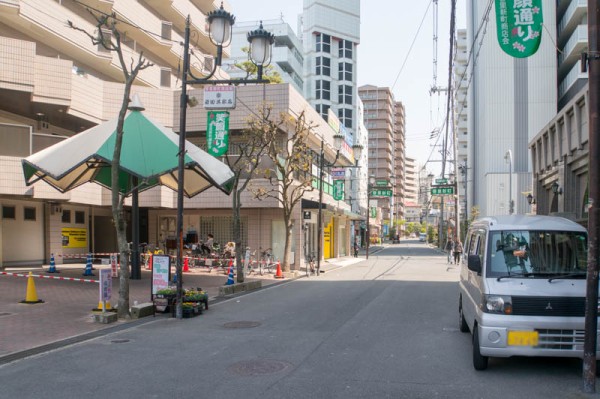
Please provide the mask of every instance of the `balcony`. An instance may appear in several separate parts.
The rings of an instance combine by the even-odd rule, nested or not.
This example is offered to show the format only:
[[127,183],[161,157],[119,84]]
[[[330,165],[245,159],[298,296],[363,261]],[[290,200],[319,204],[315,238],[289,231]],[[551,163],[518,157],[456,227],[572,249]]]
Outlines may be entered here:
[[587,0],[572,0],[557,28],[558,36],[558,46],[561,47],[566,42],[578,25],[585,23],[587,12]]
[[565,75],[580,59],[580,54],[588,49],[588,25],[579,25],[573,32],[563,49],[562,53],[559,54],[558,61],[558,73],[559,79]]

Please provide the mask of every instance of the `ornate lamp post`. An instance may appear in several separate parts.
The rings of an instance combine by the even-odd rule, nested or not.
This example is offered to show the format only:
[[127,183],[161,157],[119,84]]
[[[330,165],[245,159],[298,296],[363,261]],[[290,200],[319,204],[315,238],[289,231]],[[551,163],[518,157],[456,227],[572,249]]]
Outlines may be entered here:
[[177,297],[176,318],[182,318],[182,282],[183,226],[184,169],[187,109],[188,102],[187,89],[187,84],[257,84],[270,82],[262,77],[263,67],[269,64],[271,55],[271,46],[274,41],[274,35],[263,29],[262,21],[258,29],[248,33],[247,38],[250,43],[250,59],[257,67],[257,79],[215,80],[210,80],[221,65],[222,59],[223,47],[228,45],[231,39],[232,26],[235,22],[235,16],[225,10],[222,3],[220,8],[207,14],[209,37],[217,49],[213,70],[206,77],[200,78],[193,75],[190,69],[189,53],[190,39],[190,19],[189,14],[186,20],[184,40],[184,47],[182,77],[182,89],[180,101],[179,163],[178,168],[177,215],[177,230],[179,242],[177,253],[176,273],[177,281]]

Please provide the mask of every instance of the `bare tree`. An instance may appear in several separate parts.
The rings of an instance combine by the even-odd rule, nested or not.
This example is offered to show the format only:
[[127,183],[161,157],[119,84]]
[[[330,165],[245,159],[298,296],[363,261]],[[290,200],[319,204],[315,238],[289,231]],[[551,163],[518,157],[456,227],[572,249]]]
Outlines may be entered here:
[[291,245],[293,222],[293,212],[307,192],[315,190],[312,184],[313,178],[312,174],[313,154],[308,145],[309,132],[316,126],[306,121],[306,115],[304,111],[296,118],[282,112],[278,121],[273,121],[268,118],[256,120],[250,123],[251,129],[263,131],[269,142],[266,153],[272,164],[272,169],[267,169],[262,173],[271,185],[262,187],[253,185],[251,189],[257,199],[269,198],[276,199],[282,207],[285,230],[285,242],[282,266],[282,271],[290,271],[290,263]]
[[121,34],[117,27],[118,21],[115,14],[107,15],[88,10],[96,22],[96,29],[95,33],[90,33],[74,25],[72,21],[68,21],[68,25],[73,29],[84,33],[90,38],[93,45],[100,45],[107,50],[116,53],[123,73],[124,83],[124,91],[116,129],[117,134],[111,167],[112,193],[112,207],[113,221],[115,226],[120,257],[119,297],[118,304],[118,318],[129,318],[129,262],[128,258],[129,250],[126,235],[126,220],[124,216],[124,201],[127,195],[119,192],[119,174],[124,122],[130,100],[131,88],[139,72],[144,69],[151,67],[153,64],[146,60],[141,51],[136,61],[133,57],[128,65],[125,59],[121,43]]
[[[241,209],[242,205],[241,196],[248,186],[259,166],[263,157],[266,153],[270,137],[265,129],[267,125],[263,124],[255,123],[251,120],[248,129],[245,129],[240,136],[230,143],[230,147],[234,147],[233,155],[229,155],[224,159],[227,164],[234,173],[232,194],[233,226],[233,237],[236,247],[237,282],[244,282],[242,257],[243,253],[241,227]],[[258,113],[257,118],[262,120],[268,119],[271,112],[271,107],[262,106]]]

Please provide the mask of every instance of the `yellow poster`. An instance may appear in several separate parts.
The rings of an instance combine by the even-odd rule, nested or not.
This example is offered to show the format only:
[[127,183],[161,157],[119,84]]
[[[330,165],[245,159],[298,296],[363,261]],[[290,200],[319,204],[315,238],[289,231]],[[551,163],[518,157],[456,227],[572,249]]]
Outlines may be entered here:
[[332,239],[331,241],[332,235],[333,223],[330,223],[324,227],[324,238],[323,255],[325,259],[329,259],[332,258]]
[[87,228],[62,228],[62,248],[87,248]]

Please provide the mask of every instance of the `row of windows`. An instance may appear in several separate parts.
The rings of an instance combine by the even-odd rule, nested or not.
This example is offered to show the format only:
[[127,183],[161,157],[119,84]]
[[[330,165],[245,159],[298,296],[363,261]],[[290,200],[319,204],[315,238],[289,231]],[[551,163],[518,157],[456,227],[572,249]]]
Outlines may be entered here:
[[[330,35],[321,33],[315,33],[315,48],[316,52],[331,53],[331,47],[332,39]],[[353,59],[353,50],[354,44],[352,41],[341,39],[338,40],[338,57],[342,58]]]
[[[9,220],[16,220],[16,207],[4,205],[2,208],[2,218]],[[23,218],[26,221],[37,221],[37,209],[34,207],[24,207]],[[74,213],[75,219],[74,224],[85,224],[85,211],[75,211]],[[72,215],[70,210],[63,210],[61,219],[63,223],[71,223],[71,215]]]
[[[329,57],[324,57],[320,56],[316,57],[315,72],[317,76],[331,76],[331,61]],[[353,81],[353,64],[348,62],[340,62],[338,65],[338,79],[340,80]]]
[[[347,128],[352,129],[353,125],[353,109],[339,108],[338,111],[338,117],[341,123]],[[316,111],[320,114],[322,118],[326,121],[328,120],[328,110],[330,109],[330,105],[326,104],[315,104]]]

